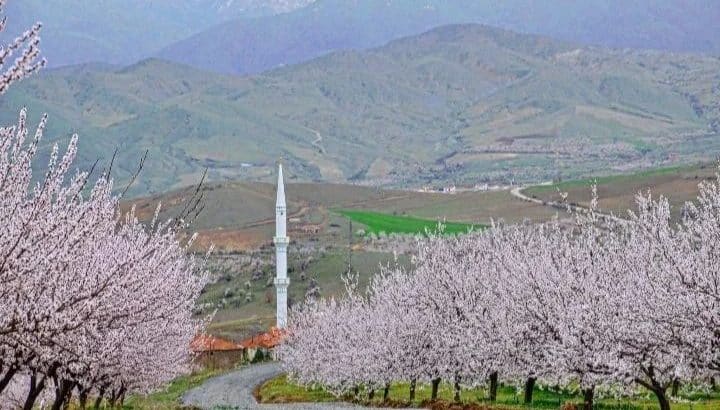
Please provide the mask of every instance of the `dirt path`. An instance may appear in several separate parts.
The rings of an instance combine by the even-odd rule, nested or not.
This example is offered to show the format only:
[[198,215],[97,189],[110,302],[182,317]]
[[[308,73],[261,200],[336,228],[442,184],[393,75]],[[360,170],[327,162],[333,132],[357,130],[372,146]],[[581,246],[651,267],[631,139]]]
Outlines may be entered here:
[[317,149],[322,155],[326,155],[326,151],[322,143],[323,138],[321,134],[317,130],[304,126],[302,127],[316,135],[316,139],[310,143]]
[[[511,189],[510,192],[512,196],[521,200],[524,201],[554,208],[559,210],[566,211],[569,207],[570,211],[583,213],[590,210],[586,207],[568,204],[556,201],[545,201],[525,195],[522,190],[529,187],[525,186],[522,187],[516,187]],[[600,212],[595,213],[602,218],[616,222],[625,223],[627,221],[614,215]]]
[[339,403],[322,403],[262,405],[257,403],[252,394],[253,389],[260,384],[282,373],[279,362],[268,363],[248,366],[227,374],[209,379],[200,386],[186,392],[182,399],[182,405],[187,406],[193,406],[205,409],[212,409],[217,408],[246,410],[255,409],[266,410],[264,409],[320,410],[343,409],[366,409],[368,408]]

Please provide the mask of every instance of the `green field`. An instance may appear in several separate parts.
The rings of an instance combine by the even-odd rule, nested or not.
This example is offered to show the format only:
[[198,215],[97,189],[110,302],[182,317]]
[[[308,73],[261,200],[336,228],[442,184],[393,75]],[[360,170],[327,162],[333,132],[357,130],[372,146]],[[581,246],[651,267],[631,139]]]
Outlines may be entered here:
[[368,234],[372,233],[377,235],[382,233],[389,234],[393,233],[406,234],[423,234],[437,232],[439,222],[442,222],[445,234],[462,234],[470,231],[484,228],[486,226],[480,224],[476,225],[464,223],[439,221],[435,220],[422,219],[408,216],[401,216],[386,214],[378,212],[353,210],[342,210],[338,212],[353,221],[361,224],[366,227],[365,232]]
[[596,183],[600,208],[604,211],[611,212],[621,216],[627,215],[627,209],[636,209],[635,195],[640,192],[646,194],[649,190],[654,197],[665,196],[669,200],[673,217],[678,218],[683,205],[687,201],[692,201],[696,199],[698,192],[698,183],[705,181],[712,181],[716,180],[717,165],[710,163],[689,166],[661,168],[630,174],[608,176],[590,179],[566,181],[558,184],[531,187],[524,190],[525,194],[544,201],[560,201],[560,192],[567,193],[567,201],[585,206],[589,205],[591,197],[591,186]]
[[538,193],[557,192],[557,190],[564,191],[579,188],[588,189],[594,184],[598,186],[614,184],[617,185],[625,185],[635,183],[645,180],[650,180],[653,178],[659,178],[667,176],[671,177],[681,175],[682,173],[693,172],[697,173],[698,167],[704,165],[686,165],[682,166],[678,166],[655,168],[629,174],[607,175],[593,178],[589,178],[569,180],[549,185],[540,185],[529,188],[527,192]]
[[[339,399],[321,388],[308,388],[291,383],[284,374],[264,383],[258,390],[259,401],[263,403],[312,402],[334,402],[339,400],[352,401],[355,399],[350,396]],[[518,391],[514,386],[500,386],[496,403],[498,409],[559,409],[565,403],[582,403],[581,397],[575,393],[547,388],[536,388],[533,393],[533,406],[522,405],[522,391]],[[600,410],[653,410],[658,408],[653,395],[644,394],[633,398],[624,400],[610,399],[598,399],[593,408]],[[422,407],[430,398],[430,386],[418,385],[415,401],[409,404],[409,383],[394,383],[389,392],[389,400],[392,404],[416,407]],[[711,410],[720,408],[720,395],[716,392],[700,397],[693,395],[684,396],[681,391],[682,402],[673,403],[672,408],[678,410]],[[487,404],[487,390],[482,387],[471,389],[464,389],[460,395],[464,404]],[[453,397],[452,385],[442,382],[437,397],[444,402],[451,402]],[[375,398],[369,403],[366,393],[361,392],[361,404],[382,405],[382,392],[375,392]]]

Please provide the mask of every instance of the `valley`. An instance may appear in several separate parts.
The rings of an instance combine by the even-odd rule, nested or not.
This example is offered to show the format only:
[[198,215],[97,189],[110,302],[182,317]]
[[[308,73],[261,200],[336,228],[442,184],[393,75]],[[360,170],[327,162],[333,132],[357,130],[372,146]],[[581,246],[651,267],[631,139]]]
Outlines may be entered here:
[[0,353],[0,408],[113,409],[307,408],[556,409],[712,409],[720,403],[720,286],[720,1],[505,0],[0,0],[0,241]]
[[[671,200],[673,215],[679,218],[683,202],[695,199],[698,183],[715,178],[716,166],[710,162],[695,165],[657,169],[637,173],[570,181],[554,184],[520,188],[521,193],[542,203],[531,203],[514,197],[509,190],[444,193],[370,188],[356,185],[308,183],[294,183],[287,186],[290,246],[289,251],[290,303],[297,303],[313,292],[323,296],[341,295],[343,291],[342,275],[350,270],[358,275],[361,286],[384,265],[396,263],[394,254],[400,255],[398,262],[407,266],[415,239],[412,235],[388,232],[380,235],[350,216],[370,217],[368,224],[391,221],[407,228],[407,221],[441,221],[482,226],[496,222],[515,223],[548,221],[554,218],[571,218],[571,214],[548,203],[555,202],[588,207],[592,182],[597,182],[600,211],[627,218],[627,210],[634,208],[634,194],[650,190],[654,196],[665,195]],[[274,187],[271,183],[239,182],[209,183],[202,188],[205,208],[188,230],[200,233],[194,249],[202,253],[211,243],[217,246],[209,261],[214,280],[200,298],[198,311],[207,314],[218,308],[209,332],[238,341],[271,326],[274,320],[273,288],[270,282],[274,276],[274,248],[272,244],[274,229]],[[129,201],[126,205],[134,204],[142,219],[150,219],[157,204],[162,203],[161,220],[177,215],[195,190],[194,186],[168,193]],[[421,234],[427,225],[423,224],[415,230]]]

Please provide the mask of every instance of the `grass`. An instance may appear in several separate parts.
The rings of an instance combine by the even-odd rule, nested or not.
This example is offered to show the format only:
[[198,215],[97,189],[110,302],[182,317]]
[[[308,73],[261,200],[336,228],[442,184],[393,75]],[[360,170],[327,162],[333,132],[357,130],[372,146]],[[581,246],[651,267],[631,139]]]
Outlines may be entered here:
[[589,189],[593,184],[602,185],[614,183],[620,183],[633,182],[640,179],[654,177],[678,174],[684,171],[688,171],[696,169],[698,165],[690,166],[676,166],[651,169],[634,173],[628,174],[611,175],[598,177],[573,180],[566,181],[549,185],[540,185],[530,188],[527,192],[537,193],[554,192],[558,190],[566,190],[580,187]]
[[320,403],[337,401],[337,398],[322,388],[306,388],[293,384],[288,379],[284,374],[267,381],[257,387],[254,393],[259,403],[295,403],[306,402]]
[[[320,387],[309,388],[295,384],[283,374],[260,385],[255,392],[256,397],[260,403],[294,403],[356,401],[349,395],[339,399]],[[529,406],[522,404],[522,393],[513,386],[499,386],[497,400],[493,407],[499,409],[557,409],[566,403],[579,403],[583,400],[577,394],[549,389],[536,388],[533,394],[533,404]],[[397,405],[417,407],[423,407],[429,402],[431,390],[429,385],[418,385],[415,401],[409,404],[409,383],[394,383],[389,390],[389,402]],[[594,408],[601,410],[653,410],[658,408],[654,397],[648,394],[625,400],[609,399],[597,400]],[[689,401],[671,404],[674,410],[710,410],[720,408],[720,394],[715,393],[708,395],[683,397]],[[461,396],[463,404],[487,405],[487,390],[481,387],[471,389],[463,389]],[[438,400],[447,403],[453,402],[453,389],[449,383],[441,383],[438,393]],[[361,392],[361,403],[367,405],[382,405],[382,391],[376,392],[374,400],[368,401],[366,392]]]
[[635,209],[636,205],[635,198],[635,193],[651,191],[654,197],[662,195],[667,197],[671,203],[673,217],[678,218],[683,204],[687,201],[692,201],[696,199],[698,192],[698,183],[708,180],[715,181],[716,165],[708,163],[691,166],[662,168],[633,174],[604,177],[590,180],[568,181],[553,185],[531,187],[525,190],[526,194],[545,201],[561,201],[560,192],[567,193],[568,202],[589,206],[592,182],[596,181],[599,200],[599,205],[602,210],[620,215],[626,215],[628,209]]
[[[377,234],[385,233],[386,234],[396,233],[403,234],[424,234],[427,232],[436,232],[438,229],[438,221],[423,219],[407,216],[399,216],[370,211],[356,210],[341,210],[339,213],[355,222],[362,224],[366,227],[365,232],[368,234],[372,233]],[[477,225],[465,223],[453,222],[443,222],[445,234],[461,234],[466,233],[474,229],[480,229],[486,227],[483,225]]]
[[[207,286],[200,299],[201,304],[207,303],[218,304],[223,298],[227,289],[235,290],[236,297],[228,298],[228,306],[220,307],[208,329],[214,335],[238,341],[264,331],[275,323],[275,302],[267,303],[265,293],[269,291],[273,297],[276,289],[266,286],[267,277],[274,277],[274,271],[268,269],[265,276],[257,281],[251,281],[251,270],[242,269],[224,274],[217,282]],[[353,252],[351,258],[346,249],[336,249],[323,253],[314,254],[306,269],[307,279],[301,280],[301,265],[305,257],[300,257],[292,246],[288,256],[290,284],[288,295],[291,302],[296,303],[303,301],[311,280],[315,280],[320,285],[322,297],[341,296],[345,289],[340,275],[348,270],[348,262],[351,261],[353,270],[359,274],[360,286],[364,287],[372,276],[383,265],[395,262],[394,254],[387,252],[374,252],[358,250]],[[247,302],[239,292],[244,290],[246,281],[251,283],[252,300]],[[398,262],[405,266],[409,266],[409,259],[403,255],[398,255]],[[274,249],[270,248],[265,260],[269,260],[274,257]],[[342,243],[342,238],[337,238],[338,243]]]
[[204,369],[190,375],[178,377],[174,380],[163,390],[147,395],[138,395],[129,397],[124,404],[124,408],[129,409],[173,410],[180,408],[180,399],[185,392],[200,385],[208,379],[217,375],[223,372],[222,370],[214,370]]

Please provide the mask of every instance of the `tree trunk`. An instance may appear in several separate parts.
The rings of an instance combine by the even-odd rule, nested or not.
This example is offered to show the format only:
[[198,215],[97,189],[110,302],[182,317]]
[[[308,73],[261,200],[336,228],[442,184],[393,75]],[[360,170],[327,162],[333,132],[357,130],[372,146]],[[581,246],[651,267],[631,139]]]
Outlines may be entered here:
[[23,406],[23,410],[32,410],[37,399],[37,398],[44,388],[45,380],[44,375],[38,382],[37,378],[37,374],[33,373],[30,378],[30,388],[27,395],[26,400]]
[[460,376],[456,374],[454,385],[454,402],[456,403],[460,403],[461,399],[461,395]]
[[494,372],[490,374],[489,379],[489,398],[490,402],[495,402],[497,398],[498,380],[498,372]]
[[667,397],[667,385],[663,386],[657,382],[653,380],[649,383],[641,380],[635,379],[639,384],[651,391],[656,395],[661,410],[670,410],[670,406],[669,401]]
[[678,379],[674,379],[672,385],[671,396],[673,397],[677,397],[679,392],[680,385],[680,381]]
[[416,386],[416,381],[417,380],[413,379],[410,384],[410,399],[409,399],[411,403],[415,400]]
[[651,391],[657,396],[658,402],[660,406],[660,410],[670,410],[670,405],[667,396],[667,392],[668,384],[661,384],[656,380],[655,375],[654,368],[651,366],[643,370],[649,381],[644,380],[640,378],[635,379],[637,383]]
[[390,384],[389,383],[385,385],[383,393],[383,403],[385,403],[388,401],[389,395]]
[[594,386],[582,390],[583,398],[583,410],[592,410],[593,408],[594,394]]
[[8,385],[16,373],[17,370],[14,368],[9,368],[5,373],[0,381],[0,392],[1,394]]
[[431,383],[432,387],[431,392],[431,400],[433,401],[437,400],[437,398],[439,386],[441,379],[439,378],[434,378]]
[[532,402],[533,391],[535,386],[536,381],[536,377],[529,377],[526,381],[524,389],[524,404],[531,404]]
[[61,410],[64,404],[68,401],[73,389],[73,383],[66,380],[59,380],[55,379],[55,399],[51,408],[53,410]]
[[354,389],[354,393],[356,401],[358,398],[359,400],[360,391],[359,386],[357,386]]
[[105,391],[105,389],[104,387],[99,390],[98,395],[95,400],[94,406],[94,410],[99,410],[102,402]]
[[666,394],[666,391],[661,389],[654,389],[653,392],[656,396],[657,397],[660,408],[660,410],[670,410],[670,404]]
[[79,404],[81,410],[85,410],[87,407],[87,403],[88,393],[89,395],[88,389],[84,388],[80,390],[78,398]]
[[111,408],[115,408],[117,399],[118,399],[119,395],[119,391],[115,390],[114,389],[111,393],[109,398],[108,399],[108,403],[110,407]]
[[368,400],[371,401],[374,399],[375,391],[374,389],[370,389],[368,395]]

